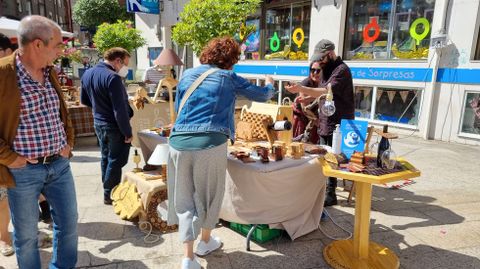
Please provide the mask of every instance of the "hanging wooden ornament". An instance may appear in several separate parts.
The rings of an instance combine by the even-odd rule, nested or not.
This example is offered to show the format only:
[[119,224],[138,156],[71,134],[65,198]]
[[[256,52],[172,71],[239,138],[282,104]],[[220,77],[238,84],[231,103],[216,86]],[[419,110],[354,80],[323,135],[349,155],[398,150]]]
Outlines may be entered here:
[[410,91],[400,91],[399,93],[404,103],[406,102],[409,92]]
[[383,93],[383,90],[377,90],[377,94],[376,97],[377,103],[379,101]]
[[363,89],[364,97],[365,98],[369,96],[372,90],[372,88],[367,88],[367,87]]
[[387,93],[390,103],[392,103],[395,96],[397,92],[398,91],[387,91]]

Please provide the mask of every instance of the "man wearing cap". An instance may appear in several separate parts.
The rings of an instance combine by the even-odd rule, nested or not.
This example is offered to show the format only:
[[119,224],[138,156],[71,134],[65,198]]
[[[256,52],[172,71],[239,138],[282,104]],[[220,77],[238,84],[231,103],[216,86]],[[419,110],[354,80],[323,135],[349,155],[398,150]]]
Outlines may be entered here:
[[[319,115],[318,130],[321,144],[332,145],[333,132],[336,124],[340,124],[341,119],[354,119],[354,97],[352,75],[349,67],[345,64],[341,58],[334,53],[335,45],[329,40],[324,39],[316,44],[313,55],[310,60],[314,62],[318,61],[322,70],[323,76],[319,87],[315,88],[308,87],[297,84],[286,86],[287,90],[293,93],[302,93],[309,96],[315,97],[319,97],[327,93],[326,85],[331,84],[336,110],[332,116]],[[325,202],[325,206],[337,205],[337,200],[335,191],[337,184],[337,178],[330,177],[328,181],[327,190],[327,196]],[[323,104],[320,101],[320,106]]]

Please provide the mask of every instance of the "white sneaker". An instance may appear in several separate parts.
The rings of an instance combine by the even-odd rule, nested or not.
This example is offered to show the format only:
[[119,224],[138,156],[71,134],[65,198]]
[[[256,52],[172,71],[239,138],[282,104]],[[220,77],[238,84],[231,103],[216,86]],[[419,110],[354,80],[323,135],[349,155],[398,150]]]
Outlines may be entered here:
[[195,256],[193,260],[192,260],[188,258],[184,258],[182,261],[182,269],[201,269],[201,265],[200,264],[196,258]]
[[206,243],[202,240],[198,242],[197,247],[195,253],[199,256],[204,256],[212,252],[221,247],[222,243],[220,239],[220,238],[214,236],[210,236],[210,239],[208,243]]

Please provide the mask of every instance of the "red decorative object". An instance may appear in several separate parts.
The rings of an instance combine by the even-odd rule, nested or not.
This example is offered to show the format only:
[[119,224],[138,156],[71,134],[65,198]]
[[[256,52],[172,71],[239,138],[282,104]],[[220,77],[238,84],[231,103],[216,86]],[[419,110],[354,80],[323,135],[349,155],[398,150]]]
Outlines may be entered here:
[[[376,18],[372,18],[372,21],[368,24],[365,27],[363,31],[363,37],[366,42],[371,43],[373,42],[379,37],[380,33],[380,28],[379,26]],[[369,31],[372,27],[375,31],[373,36],[369,36]]]

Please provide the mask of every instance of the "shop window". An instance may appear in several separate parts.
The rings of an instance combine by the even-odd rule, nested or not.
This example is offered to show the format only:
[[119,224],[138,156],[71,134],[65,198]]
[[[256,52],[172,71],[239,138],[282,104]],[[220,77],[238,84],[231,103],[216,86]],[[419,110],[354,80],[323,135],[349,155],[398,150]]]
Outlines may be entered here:
[[[240,60],[246,60],[244,59],[255,60],[260,60],[260,18],[250,18],[246,20],[245,26],[250,26],[254,24],[256,31],[248,35],[248,36],[245,40],[241,46],[241,53]],[[240,29],[239,37],[242,39],[244,38],[243,36],[242,29]]]
[[480,30],[477,37],[477,42],[476,47],[475,56],[474,60],[480,60]]
[[417,89],[382,88],[377,86],[376,95],[374,117],[373,119],[383,121],[405,124],[412,125],[418,125],[419,112],[421,101],[421,95],[422,91]]
[[265,25],[265,31],[262,44],[263,52],[263,59],[268,60],[308,60],[308,48],[310,29],[311,1],[288,1],[291,3],[284,3],[285,1],[267,1],[265,13],[263,17]]
[[372,100],[373,91],[373,87],[360,86],[356,86],[354,87],[355,99],[355,117],[358,118],[364,118],[369,119],[371,118]]
[[466,92],[463,110],[463,112],[461,127],[461,132],[469,134],[480,135],[480,92]]
[[345,53],[344,58],[348,60],[400,59],[427,59],[429,51],[430,36],[434,10],[435,0],[353,0],[348,2],[344,49]]

